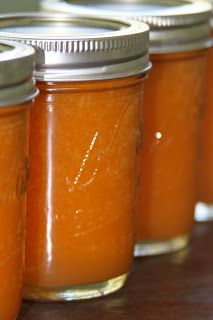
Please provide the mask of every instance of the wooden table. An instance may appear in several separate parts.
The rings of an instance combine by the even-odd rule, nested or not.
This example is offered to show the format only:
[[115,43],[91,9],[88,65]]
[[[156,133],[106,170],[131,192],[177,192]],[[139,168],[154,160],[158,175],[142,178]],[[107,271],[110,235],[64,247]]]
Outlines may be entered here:
[[24,302],[19,319],[17,320],[213,320],[213,223],[196,224],[192,238],[191,248],[179,252],[175,254],[136,260],[134,265],[133,272],[125,288],[119,292],[105,298],[101,298],[88,301],[64,303],[46,303]]

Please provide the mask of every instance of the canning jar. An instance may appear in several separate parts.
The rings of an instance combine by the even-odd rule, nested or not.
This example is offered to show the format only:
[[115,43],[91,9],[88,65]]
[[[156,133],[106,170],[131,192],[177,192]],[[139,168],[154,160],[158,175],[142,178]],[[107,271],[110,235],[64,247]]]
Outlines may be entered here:
[[195,213],[195,219],[198,221],[206,221],[213,220],[213,155],[213,92],[212,88],[213,80],[213,18],[211,18],[212,42],[208,52],[207,63],[206,75],[205,90],[204,103],[201,132],[200,151],[199,155],[198,178],[197,185],[198,187],[197,202]]
[[124,283],[131,268],[135,233],[134,224],[135,202],[138,184],[139,156],[141,141],[141,113],[143,80],[150,66],[148,55],[148,26],[137,22],[59,15],[44,15],[38,14],[26,15],[19,14],[0,20],[0,36],[9,39],[20,39],[35,46],[37,51],[37,68],[35,76],[41,93],[37,100],[31,116],[30,149],[31,172],[27,204],[27,222],[26,265],[24,297],[29,299],[52,300],[69,300],[82,299],[105,295],[119,289]]
[[10,42],[0,41],[0,170],[1,174],[0,183],[0,218],[1,222],[0,231],[0,277],[1,281],[0,290],[0,319],[7,320],[15,320],[20,307],[22,295],[24,252],[25,209],[25,197],[29,171],[28,143],[29,137],[29,110],[32,104],[32,100],[37,93],[31,78],[33,69],[34,49],[25,45]]
[[126,0],[112,2],[108,0],[97,2],[85,0],[61,1],[54,0],[49,2],[44,0],[42,5],[44,10],[64,11],[82,14],[100,15],[117,17],[119,16],[128,17],[148,23],[150,27],[150,57],[153,67],[145,84],[144,97],[144,130],[141,161],[141,188],[138,209],[138,243],[135,250],[136,256],[170,252],[180,249],[188,245],[190,233],[192,229],[197,187],[196,180],[199,132],[201,117],[201,109],[204,93],[204,76],[206,64],[207,49],[210,44],[210,30],[209,19],[211,15],[211,6],[207,1],[175,0],[168,1],[160,0],[155,1],[137,0],[133,3]]

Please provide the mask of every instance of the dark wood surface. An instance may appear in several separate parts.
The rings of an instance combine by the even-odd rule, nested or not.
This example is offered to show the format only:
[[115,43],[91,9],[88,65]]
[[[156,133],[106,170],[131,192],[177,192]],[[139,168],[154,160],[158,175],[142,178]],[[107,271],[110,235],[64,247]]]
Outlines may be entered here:
[[136,259],[132,274],[128,281],[126,287],[119,292],[105,298],[101,298],[88,301],[64,303],[46,303],[24,302],[22,308],[20,316],[17,320],[213,320],[213,223],[196,224],[193,234],[190,248],[174,254],[142,259]]

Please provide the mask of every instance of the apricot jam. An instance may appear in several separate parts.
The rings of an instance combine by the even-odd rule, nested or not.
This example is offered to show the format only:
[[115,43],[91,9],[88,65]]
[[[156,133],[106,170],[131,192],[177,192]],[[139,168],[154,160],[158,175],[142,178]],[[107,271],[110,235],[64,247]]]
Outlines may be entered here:
[[128,274],[131,267],[135,236],[133,214],[135,210],[135,198],[139,177],[138,173],[139,155],[141,139],[141,123],[142,81],[141,77],[134,77],[125,79],[83,83],[51,83],[37,82],[40,92],[31,115],[31,129],[30,146],[31,174],[28,193],[28,209],[26,254],[26,266],[25,283],[43,288],[63,288],[69,284],[73,286],[99,283]]
[[142,176],[138,215],[138,241],[145,241],[147,247],[156,241],[158,247],[158,241],[162,241],[162,246],[167,245],[164,239],[171,239],[171,245],[181,247],[187,240],[193,225],[194,207],[196,200],[196,178],[198,151],[199,144],[198,142],[200,122],[200,117],[204,84],[202,76],[205,72],[206,58],[206,51],[201,51],[172,54],[150,55],[154,66],[145,85],[144,106],[152,105],[152,108],[144,108],[144,131],[141,164]]
[[[159,0],[155,1],[137,0],[131,3],[127,0],[115,1],[104,0],[99,2],[84,0],[61,1],[55,0],[49,2],[43,0],[42,5],[44,10],[64,11],[81,14],[91,14],[95,16],[126,17],[148,23],[150,27],[150,51],[153,68],[144,87],[144,127],[141,158],[141,189],[139,200],[137,225],[138,229],[138,243],[135,250],[135,256],[158,254],[175,251],[188,245],[193,223],[193,215],[196,199],[195,195],[197,189],[196,178],[199,134],[201,111],[204,93],[204,80],[207,50],[210,44],[210,27],[209,20],[211,16],[211,6],[207,1],[191,0],[187,1],[183,0]],[[211,115],[208,116],[210,122]]]
[[[208,51],[207,61],[206,76],[205,88],[204,105],[202,115],[201,134],[198,171],[197,184],[198,189],[197,198],[198,204],[197,202],[195,213],[195,219],[198,221],[208,221],[213,219],[213,171],[212,167],[213,159],[213,126],[212,122],[213,112],[213,92],[212,88],[213,78],[213,46],[212,44]],[[213,41],[213,33],[212,35],[212,43]],[[213,21],[212,23],[212,30],[213,28]]]
[[[29,110],[32,105],[32,100],[36,93],[31,77],[33,66],[34,50],[28,46],[15,43],[0,41],[0,170],[1,174],[0,185],[0,275],[1,282],[0,289],[0,319],[5,320],[14,320],[18,313],[22,298],[22,294],[24,263],[24,237],[25,231],[26,195],[26,191],[29,174],[29,157],[28,153],[29,139]],[[21,71],[18,73],[15,72],[19,67]]]
[[123,286],[132,265],[135,237],[135,218],[137,189],[139,182],[139,156],[141,143],[143,80],[150,67],[148,55],[148,26],[142,23],[124,20],[84,17],[32,14],[19,14],[0,21],[0,36],[22,40],[37,47],[37,67],[35,75],[41,93],[35,103],[35,107],[31,114],[30,137],[30,177],[27,204],[27,223],[26,264],[24,297],[28,299],[51,300],[68,300],[85,299],[105,295],[115,291]]

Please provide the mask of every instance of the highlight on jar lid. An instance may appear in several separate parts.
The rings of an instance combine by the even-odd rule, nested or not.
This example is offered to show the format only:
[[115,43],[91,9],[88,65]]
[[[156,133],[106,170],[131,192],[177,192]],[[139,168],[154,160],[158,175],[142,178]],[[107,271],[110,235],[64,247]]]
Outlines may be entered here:
[[206,0],[136,0],[132,1],[126,0],[104,0],[100,1],[96,0],[43,0],[42,5],[42,9],[46,11],[68,12],[78,14],[91,14],[95,16],[103,16],[132,18],[149,24],[151,30],[150,35],[150,51],[153,53],[161,53],[187,51],[205,48],[209,46],[210,30],[209,20],[211,15],[211,4]]
[[65,15],[31,13],[33,14],[22,14],[4,15],[0,16],[0,38],[11,40],[18,40],[34,46],[36,49],[36,79],[46,81],[72,81],[99,80],[125,77],[148,72],[150,65],[148,52],[149,46],[149,28],[146,24],[135,21],[103,18],[85,17]]
[[14,42],[4,41],[0,41],[0,107],[9,106],[13,104],[23,103],[32,99],[37,95],[37,91],[35,88],[34,82],[32,79],[32,75],[34,68],[35,50],[31,47],[27,45]]

